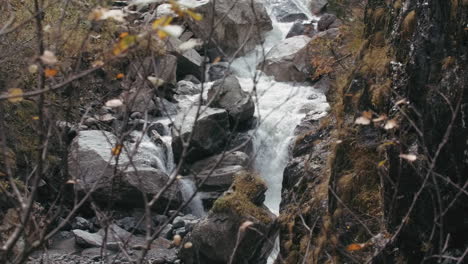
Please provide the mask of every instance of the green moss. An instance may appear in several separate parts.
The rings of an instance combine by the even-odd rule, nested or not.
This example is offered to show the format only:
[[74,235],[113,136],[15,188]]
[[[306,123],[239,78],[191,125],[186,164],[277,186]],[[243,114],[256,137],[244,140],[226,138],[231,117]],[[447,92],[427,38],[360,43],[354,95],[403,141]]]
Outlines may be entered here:
[[254,204],[253,201],[259,194],[263,194],[266,190],[266,186],[263,180],[254,174],[246,172],[241,172],[235,175],[235,179],[232,188],[233,192],[222,197],[216,200],[212,209],[213,212],[232,212],[242,217],[250,216],[262,222],[267,224],[271,222],[271,219],[266,210]]

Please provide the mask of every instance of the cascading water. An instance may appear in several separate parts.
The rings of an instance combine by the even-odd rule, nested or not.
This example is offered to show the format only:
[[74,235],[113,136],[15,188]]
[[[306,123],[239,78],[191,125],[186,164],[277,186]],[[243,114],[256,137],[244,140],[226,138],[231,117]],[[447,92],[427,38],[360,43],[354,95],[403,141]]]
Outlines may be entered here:
[[[234,60],[231,68],[238,77],[244,90],[251,91],[255,88],[254,96],[257,103],[256,115],[260,124],[254,133],[254,143],[255,149],[254,166],[268,185],[265,202],[266,206],[278,216],[281,199],[283,172],[287,164],[289,155],[288,148],[293,138],[294,129],[306,114],[301,110],[304,105],[309,105],[308,111],[314,111],[317,117],[325,115],[328,104],[322,91],[315,91],[310,85],[304,84],[286,83],[276,82],[273,78],[264,76],[257,71],[257,80],[254,80],[257,64],[263,60],[265,54],[273,47],[284,39],[293,23],[278,23],[275,17],[271,17],[274,29],[267,34],[264,44],[245,56]],[[306,0],[289,0],[311,19],[312,15],[308,11]],[[274,263],[279,252],[279,239],[277,238],[274,248],[268,259],[268,264]],[[264,0],[271,16],[273,4],[278,0]]]
[[[255,158],[254,163],[255,168],[267,183],[268,187],[265,203],[275,214],[279,214],[279,205],[281,201],[281,194],[283,171],[288,161],[288,147],[293,136],[294,129],[306,114],[302,111],[303,106],[308,105],[308,111],[314,111],[319,115],[323,115],[328,107],[325,96],[322,92],[316,90],[308,84],[298,83],[277,82],[271,77],[264,76],[257,70],[257,80],[253,80],[257,64],[262,61],[265,54],[273,47],[284,39],[293,23],[280,23],[276,21],[275,17],[271,17],[273,24],[273,30],[267,34],[264,44],[245,56],[234,60],[231,68],[240,80],[243,89],[251,91],[255,84],[256,93],[253,95],[258,103],[256,115],[261,123],[254,133]],[[271,11],[275,0],[271,0],[273,4],[265,0],[266,7]],[[299,0],[290,0],[295,3],[304,3]]]

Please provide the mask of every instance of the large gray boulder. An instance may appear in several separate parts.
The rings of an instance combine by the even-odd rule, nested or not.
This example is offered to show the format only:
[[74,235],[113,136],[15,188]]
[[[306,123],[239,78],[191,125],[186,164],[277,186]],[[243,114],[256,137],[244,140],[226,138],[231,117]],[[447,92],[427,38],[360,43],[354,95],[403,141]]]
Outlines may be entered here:
[[[117,163],[112,153],[114,148],[115,154],[116,138],[111,132],[95,130],[89,130],[87,131],[81,131],[73,141],[70,148],[70,154],[68,159],[69,167],[69,173],[72,179],[76,181],[75,187],[81,194],[93,190],[93,197],[99,201],[107,201],[112,200],[121,205],[135,207],[142,207],[142,193],[151,194],[156,194],[164,187],[170,179],[165,170],[165,150],[156,147],[150,149],[154,152],[149,152],[143,147],[138,149],[138,151],[132,155],[128,154],[126,149],[132,150],[135,146],[134,143],[125,142],[120,154],[119,159]],[[167,205],[174,207],[181,203],[181,195],[176,183],[174,184],[162,194],[160,202],[158,204],[161,208]]]
[[246,172],[242,172],[236,175],[236,179],[232,187],[230,192],[216,201],[214,206],[207,216],[194,226],[192,232],[185,237],[183,244],[191,243],[192,247],[182,247],[178,255],[185,264],[201,263],[205,264],[212,263],[265,263],[274,245],[269,241],[274,241],[277,234],[276,217],[266,207],[262,205],[263,201],[257,197],[263,197],[266,190],[265,183],[256,176]]
[[248,92],[243,91],[238,80],[235,76],[231,75],[223,79],[216,81],[208,92],[208,102],[211,107],[221,108],[226,109],[232,122],[232,125],[239,125],[249,120],[253,117],[255,110],[255,105],[252,98]]
[[[199,21],[192,19],[187,20],[189,28],[194,32],[196,37],[206,40],[210,37],[211,29],[215,29],[214,30],[210,40],[214,46],[218,46],[229,56],[233,55],[240,49],[236,56],[242,55],[254,49],[256,45],[263,43],[264,39],[264,33],[272,30],[272,22],[264,6],[260,1],[242,0],[235,1],[227,0],[217,0],[214,5],[212,0],[204,5],[198,7],[194,10],[203,15],[203,19]],[[216,26],[211,23],[215,22]]]
[[307,54],[307,46],[311,40],[310,37],[301,35],[289,38],[286,39],[270,50],[267,54],[264,62],[260,63],[258,67],[261,70],[266,74],[274,77],[276,81],[284,82],[289,81],[301,82],[305,81],[308,76],[308,72],[307,68],[310,63],[308,60],[309,56]]
[[209,156],[220,152],[225,145],[228,137],[230,133],[229,128],[229,116],[225,109],[218,109],[206,107],[201,108],[197,120],[197,106],[184,113],[180,113],[176,116],[173,127],[173,133],[172,146],[175,160],[179,162],[184,148],[183,143],[188,141],[192,133],[191,141],[186,153],[185,161],[191,163]]

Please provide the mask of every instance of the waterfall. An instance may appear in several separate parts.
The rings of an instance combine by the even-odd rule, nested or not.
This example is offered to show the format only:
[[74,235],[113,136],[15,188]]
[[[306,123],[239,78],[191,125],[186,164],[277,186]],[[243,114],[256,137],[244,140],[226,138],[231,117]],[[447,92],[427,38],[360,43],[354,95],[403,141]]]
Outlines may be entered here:
[[[265,204],[274,214],[279,215],[279,208],[281,200],[281,193],[284,168],[287,164],[289,156],[289,147],[294,137],[294,130],[304,116],[303,106],[308,105],[309,111],[314,111],[317,116],[324,116],[328,106],[325,96],[322,91],[317,91],[308,84],[296,83],[276,82],[273,78],[265,76],[260,72],[256,72],[256,67],[262,60],[269,50],[284,39],[293,23],[277,23],[276,18],[271,17],[273,24],[273,30],[267,34],[265,43],[245,56],[234,60],[232,64],[232,70],[239,78],[242,88],[247,91],[253,91],[254,85],[256,92],[252,94],[257,102],[256,109],[256,115],[260,124],[253,133],[255,151],[254,166],[266,183],[268,187],[266,194]],[[310,18],[313,18],[307,7],[306,0],[290,0]],[[268,264],[272,264],[276,259],[279,252],[279,238],[277,238],[272,252],[268,259]],[[264,0],[267,8],[271,11],[270,0]],[[254,82],[255,73],[259,74],[259,78]]]

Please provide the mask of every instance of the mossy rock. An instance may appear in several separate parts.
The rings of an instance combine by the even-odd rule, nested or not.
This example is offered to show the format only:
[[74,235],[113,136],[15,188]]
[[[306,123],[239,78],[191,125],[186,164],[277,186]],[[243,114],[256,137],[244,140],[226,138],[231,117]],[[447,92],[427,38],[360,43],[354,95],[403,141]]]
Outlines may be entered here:
[[264,200],[264,195],[267,189],[265,182],[255,174],[244,171],[237,173],[234,177],[234,181],[230,191],[224,196],[215,201],[212,212],[217,213],[224,213],[229,212],[234,213],[244,218],[252,217],[263,223],[267,224],[271,223],[272,219],[268,211],[261,207]]

